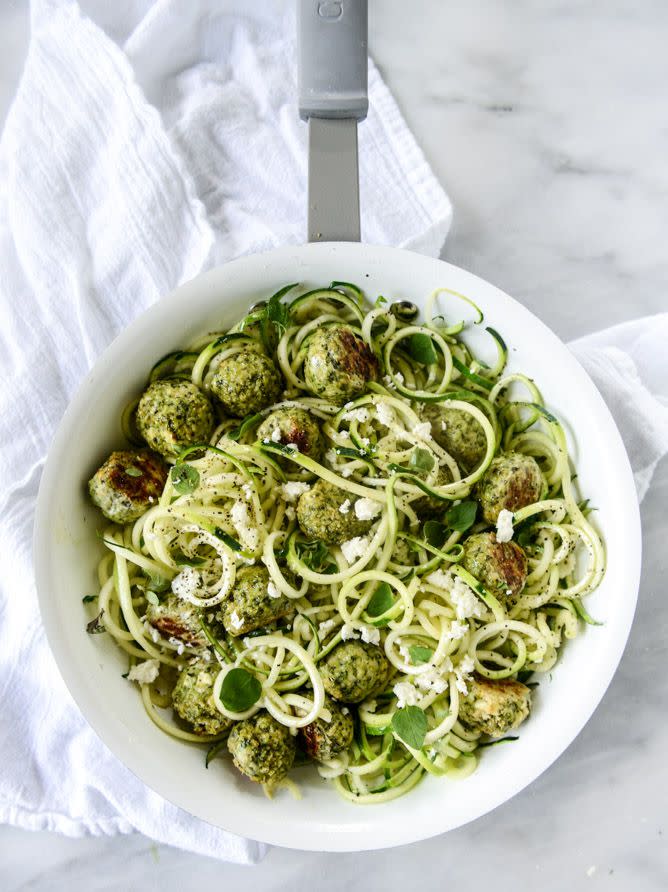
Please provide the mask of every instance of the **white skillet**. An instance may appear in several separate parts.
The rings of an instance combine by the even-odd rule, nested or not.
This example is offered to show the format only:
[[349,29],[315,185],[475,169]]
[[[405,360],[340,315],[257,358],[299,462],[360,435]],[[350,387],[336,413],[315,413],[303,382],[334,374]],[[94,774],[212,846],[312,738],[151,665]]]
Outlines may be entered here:
[[[631,625],[638,591],[641,551],[639,512],[631,468],[612,417],[592,382],[557,336],[520,304],[488,283],[450,264],[401,250],[346,242],[329,242],[282,249],[237,260],[201,276],[161,300],[124,331],[101,356],[64,415],[45,466],[36,510],[34,558],[39,601],[48,639],[63,678],[82,713],[110,750],[149,787],[176,805],[221,828],[261,841],[300,849],[342,851],[384,848],[435,836],[477,818],[509,799],[543,772],[571,743],[596,708],[618,666]],[[304,795],[300,802],[283,793],[273,802],[222,759],[205,770],[203,751],[167,737],[152,724],[143,708],[137,688],[120,677],[127,668],[125,658],[108,635],[90,636],[85,631],[87,615],[80,598],[94,587],[96,565],[102,552],[95,533],[101,517],[86,498],[85,482],[113,448],[124,445],[119,420],[124,405],[141,390],[153,361],[205,332],[230,326],[254,303],[291,281],[314,287],[340,279],[358,283],[371,296],[410,300],[420,305],[433,289],[444,286],[470,296],[484,310],[486,323],[501,331],[510,348],[509,369],[527,371],[541,387],[548,407],[567,423],[581,491],[596,507],[595,521],[605,541],[608,569],[600,588],[586,600],[588,612],[605,623],[568,643],[554,672],[537,689],[533,714],[521,730],[519,742],[486,751],[475,774],[460,782],[427,778],[406,797],[380,806],[358,806],[345,802],[309,768],[295,773]]]

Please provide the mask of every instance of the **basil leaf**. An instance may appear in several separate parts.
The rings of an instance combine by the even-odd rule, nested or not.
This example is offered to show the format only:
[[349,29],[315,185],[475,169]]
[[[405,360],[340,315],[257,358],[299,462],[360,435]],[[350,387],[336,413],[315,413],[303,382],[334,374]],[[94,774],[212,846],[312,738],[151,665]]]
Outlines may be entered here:
[[432,339],[429,335],[421,333],[414,333],[407,340],[407,351],[412,358],[421,364],[428,365],[436,364],[438,360],[438,355]]
[[465,532],[474,524],[477,511],[477,503],[474,501],[464,501],[449,509],[445,517],[447,524],[454,530],[461,532]]
[[320,540],[304,541],[303,540],[296,543],[296,550],[299,557],[307,566],[315,572],[328,573],[337,572],[338,568],[333,562],[327,546]]
[[196,468],[186,463],[176,464],[172,467],[170,473],[171,481],[176,492],[182,495],[190,494],[198,487],[200,480],[200,475]]
[[417,706],[408,706],[396,711],[391,722],[394,733],[405,743],[410,747],[414,749],[419,749],[422,747],[428,728],[427,718],[425,712]]
[[282,296],[297,285],[291,284],[281,289],[271,296],[264,310],[261,322],[261,337],[266,348],[271,351],[276,346],[276,342],[282,337],[290,320],[290,307],[281,302]]
[[414,645],[409,647],[410,658],[413,665],[418,665],[426,663],[432,658],[434,651],[430,648],[418,645]]
[[148,588],[154,592],[161,593],[167,590],[171,587],[171,581],[168,579],[159,575],[148,574]]
[[238,441],[248,430],[261,420],[262,416],[260,413],[248,416],[236,427],[226,434],[226,437],[234,441]]
[[127,466],[125,470],[126,475],[133,477],[139,477],[143,475],[143,471],[135,466]]
[[82,598],[82,603],[87,604],[85,603],[90,603],[94,601],[98,598],[98,595],[94,595],[90,594],[91,595],[87,595]]
[[440,522],[432,520],[425,521],[423,528],[423,535],[427,543],[433,547],[438,548],[442,547],[447,537],[447,528]]
[[104,609],[101,609],[97,616],[86,625],[86,632],[89,634],[99,634],[105,632],[106,628],[103,622]]
[[411,454],[409,466],[421,472],[427,472],[431,471],[435,463],[435,460],[431,452],[421,447],[415,448]]
[[395,602],[390,585],[385,582],[381,582],[376,589],[369,602],[366,609],[367,614],[372,617],[380,616],[392,608]]
[[229,671],[223,680],[220,692],[220,700],[227,709],[234,712],[243,712],[255,704],[260,698],[262,691],[262,685],[256,677],[241,667],[235,667]]

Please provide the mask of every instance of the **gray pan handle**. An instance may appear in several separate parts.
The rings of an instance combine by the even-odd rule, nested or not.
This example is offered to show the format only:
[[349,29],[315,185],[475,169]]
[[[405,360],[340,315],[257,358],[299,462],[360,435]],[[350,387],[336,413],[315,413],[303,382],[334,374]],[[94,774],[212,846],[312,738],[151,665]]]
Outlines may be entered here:
[[367,0],[298,0],[299,111],[301,117],[309,123],[308,220],[308,241],[360,241],[359,186],[357,147],[357,122],[365,118],[368,110],[367,81],[367,47],[368,19]]

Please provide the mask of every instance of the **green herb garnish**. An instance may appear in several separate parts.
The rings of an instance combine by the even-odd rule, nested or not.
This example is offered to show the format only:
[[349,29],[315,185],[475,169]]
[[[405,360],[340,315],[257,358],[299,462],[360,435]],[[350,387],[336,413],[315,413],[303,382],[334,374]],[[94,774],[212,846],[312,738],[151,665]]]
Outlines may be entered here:
[[226,674],[221,685],[220,700],[227,709],[233,712],[242,712],[248,709],[258,701],[262,693],[262,685],[256,677],[242,667],[235,667]]
[[381,582],[376,589],[369,602],[366,609],[366,613],[372,617],[376,617],[382,615],[392,608],[395,602],[390,585],[386,582]]
[[414,333],[407,340],[407,351],[414,360],[425,365],[431,365],[438,363],[438,355],[432,339],[429,335],[421,333]]
[[106,631],[103,621],[104,609],[101,609],[97,616],[86,625],[86,630],[88,634],[99,634]]
[[425,712],[417,706],[407,706],[396,711],[392,718],[392,728],[394,732],[405,744],[413,749],[419,749],[422,747],[428,728],[427,718]]
[[431,452],[421,447],[416,447],[411,454],[409,464],[411,468],[421,472],[430,472],[434,466],[435,460]]
[[445,542],[447,537],[447,527],[438,521],[428,520],[423,527],[423,536],[427,543],[433,547],[437,548],[441,548]]
[[158,574],[149,574],[147,578],[148,588],[154,592],[161,593],[170,588],[171,584],[170,580]]
[[186,495],[191,493],[196,490],[199,485],[200,479],[199,471],[191,465],[186,463],[177,463],[172,468],[170,472],[171,481],[175,491],[181,495]]
[[418,665],[426,663],[433,657],[434,651],[430,648],[418,645],[413,645],[409,647],[409,653],[411,661],[414,665]]
[[450,528],[459,532],[465,532],[474,524],[477,511],[477,503],[474,501],[464,501],[449,509],[445,517],[446,521]]

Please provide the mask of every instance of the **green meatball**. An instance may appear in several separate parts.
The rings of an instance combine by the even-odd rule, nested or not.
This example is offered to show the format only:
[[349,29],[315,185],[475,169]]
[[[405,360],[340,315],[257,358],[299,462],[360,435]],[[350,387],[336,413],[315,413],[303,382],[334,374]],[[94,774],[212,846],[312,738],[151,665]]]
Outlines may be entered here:
[[[322,455],[324,446],[322,436],[316,420],[308,411],[295,407],[284,407],[276,410],[269,415],[258,428],[257,437],[259,441],[267,440],[285,445],[291,444],[295,445],[300,453],[313,459],[319,461]],[[279,456],[274,456],[282,467],[294,467],[290,460]]]
[[486,453],[487,439],[481,426],[472,415],[461,409],[450,408],[437,404],[426,404],[421,412],[421,418],[430,422],[432,437],[457,463],[464,472],[470,473],[479,465]]
[[207,640],[200,622],[198,609],[193,605],[171,594],[164,601],[156,605],[149,603],[146,610],[146,622],[164,637],[168,639],[173,638],[185,644],[192,646],[207,646]]
[[138,405],[136,419],[139,431],[150,447],[167,457],[174,457],[183,449],[197,443],[208,442],[214,425],[214,414],[208,398],[190,381],[178,379],[166,379],[153,382],[142,395]]
[[254,349],[247,347],[222,360],[216,369],[211,381],[211,390],[222,406],[229,414],[241,417],[258,412],[276,401],[283,386],[283,380],[278,370],[270,358]]
[[[345,541],[363,535],[368,532],[372,524],[372,520],[361,520],[355,515],[354,504],[356,499],[334,485],[323,480],[318,480],[311,488],[300,496],[297,506],[297,519],[300,527],[309,539],[319,539],[330,545],[340,544]],[[340,509],[348,502],[346,513],[342,513]]]
[[515,542],[498,542],[494,533],[484,532],[472,535],[463,544],[464,550],[461,565],[477,579],[491,593],[503,602],[512,605],[525,585],[528,568],[527,558],[522,548]]
[[477,495],[482,507],[484,519],[489,523],[495,523],[501,510],[505,509],[514,512],[541,499],[546,487],[540,468],[534,458],[520,453],[512,452],[494,458],[477,485]]
[[283,593],[273,597],[270,592],[276,595],[278,591],[271,581],[268,570],[263,566],[249,566],[239,570],[229,599],[225,602],[222,613],[222,622],[227,632],[234,637],[242,636],[256,629],[264,627],[293,612],[294,608],[290,600]]
[[325,689],[334,699],[347,703],[358,703],[384,686],[388,678],[391,668],[382,648],[356,640],[349,640],[339,644],[324,659],[320,665],[321,675]]
[[310,724],[301,729],[301,734],[305,751],[312,758],[318,761],[328,761],[348,748],[352,742],[354,729],[352,716],[346,707],[342,707],[334,700],[327,697],[324,706],[331,712],[331,721],[327,722],[323,718],[319,718]]
[[251,717],[236,724],[233,728],[228,739],[228,748],[233,757],[234,764],[240,772],[253,781],[260,783],[275,783],[286,776],[293,763],[296,750],[296,740],[287,727],[281,724],[265,711],[260,711]]
[[359,332],[348,325],[335,324],[320,328],[309,338],[304,366],[304,376],[307,389],[316,395],[339,405],[360,396],[365,390],[369,382],[377,380],[379,368],[378,360]]
[[139,451],[114,451],[88,483],[90,498],[108,519],[123,524],[133,522],[159,500],[167,479],[168,467],[159,454],[145,450]]
[[177,715],[191,725],[194,733],[200,735],[218,735],[231,726],[232,721],[218,711],[215,705],[213,694],[213,686],[219,665],[199,662],[183,670],[180,674],[172,694],[173,708]]
[[475,675],[469,683],[469,694],[460,700],[459,719],[470,728],[493,737],[501,737],[509,731],[515,729],[528,717],[531,706],[531,690],[523,684],[511,679],[491,680]]

